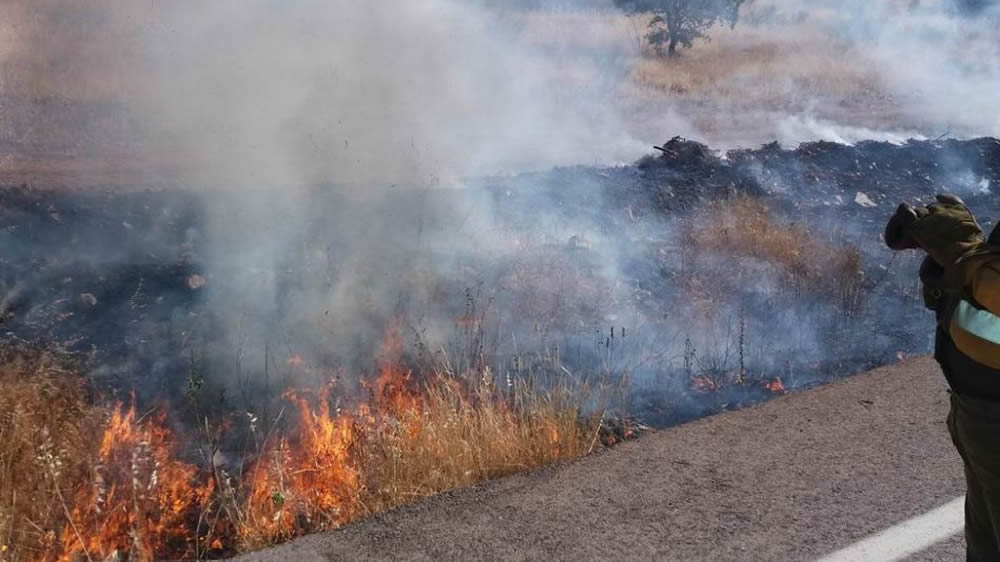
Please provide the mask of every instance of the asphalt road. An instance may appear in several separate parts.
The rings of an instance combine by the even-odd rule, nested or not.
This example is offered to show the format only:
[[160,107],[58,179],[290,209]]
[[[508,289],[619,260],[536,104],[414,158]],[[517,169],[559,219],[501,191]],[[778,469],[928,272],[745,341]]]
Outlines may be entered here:
[[[652,433],[616,448],[563,466],[509,478],[437,497],[330,533],[306,537],[280,547],[246,556],[246,560],[278,561],[303,560],[811,560],[846,547],[863,538],[949,502],[965,492],[960,462],[950,443],[944,423],[948,406],[947,387],[934,362],[925,358],[904,362],[813,390],[781,397],[759,406]],[[907,560],[964,560],[964,545],[959,535],[933,545]]]

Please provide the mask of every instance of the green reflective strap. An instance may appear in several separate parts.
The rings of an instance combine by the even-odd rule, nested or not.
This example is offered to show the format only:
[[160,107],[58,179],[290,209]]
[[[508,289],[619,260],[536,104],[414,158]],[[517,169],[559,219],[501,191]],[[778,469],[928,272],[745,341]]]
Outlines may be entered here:
[[954,321],[963,329],[967,332],[989,342],[1000,345],[1000,318],[988,311],[976,308],[966,300],[962,300],[959,304],[954,314]]

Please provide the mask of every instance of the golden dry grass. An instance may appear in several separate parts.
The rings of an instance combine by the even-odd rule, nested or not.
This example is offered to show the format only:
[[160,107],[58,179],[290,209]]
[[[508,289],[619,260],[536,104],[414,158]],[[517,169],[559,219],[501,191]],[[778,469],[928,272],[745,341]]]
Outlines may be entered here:
[[857,98],[876,99],[885,97],[879,78],[878,69],[865,63],[863,55],[848,43],[832,36],[820,26],[802,24],[793,28],[740,26],[733,30],[716,26],[710,42],[702,43],[674,58],[644,56],[633,65],[629,81],[641,97],[660,96],[682,99],[727,101],[763,110],[793,106],[803,103],[810,97],[825,98]]
[[[319,405],[315,407],[299,403],[299,434],[274,448],[265,446],[260,452],[261,463],[249,469],[252,485],[242,489],[224,489],[222,509],[230,516],[237,551],[260,549],[295,536],[336,526],[449,490],[583,456],[605,445],[599,434],[602,411],[586,417],[580,407],[591,395],[585,387],[562,386],[541,393],[520,381],[503,390],[488,383],[488,373],[472,383],[437,374],[414,394],[396,394],[387,400],[378,399],[354,419],[338,416]],[[308,456],[304,464],[298,456],[304,453]]]
[[[716,106],[744,107],[758,112],[807,109],[818,100],[837,100],[860,109],[892,102],[889,90],[880,77],[882,70],[864,46],[838,35],[834,29],[848,14],[790,1],[775,0],[751,5],[735,29],[718,24],[709,31],[710,41],[697,41],[693,48],[681,50],[680,56],[672,58],[656,55],[645,38],[648,15],[628,16],[616,11],[553,13],[532,13],[520,16],[521,38],[529,43],[570,53],[602,53],[604,57],[615,56],[626,64],[628,71],[620,86],[621,103],[628,107],[660,102],[686,102],[693,121],[698,121],[702,111],[708,119]],[[562,72],[569,73],[563,66],[584,66],[584,62],[562,62]]]
[[854,314],[859,304],[863,274],[860,250],[856,246],[837,243],[813,231],[805,225],[783,223],[775,219],[765,203],[748,196],[738,196],[730,199],[708,202],[697,215],[685,223],[683,233],[684,246],[695,256],[708,256],[723,259],[728,272],[725,278],[715,278],[715,283],[696,283],[700,287],[725,287],[726,282],[739,283],[741,279],[751,279],[755,275],[750,269],[763,263],[778,276],[785,289],[796,293],[810,291],[836,299],[846,314]]
[[61,361],[45,354],[15,356],[0,352],[0,453],[0,560],[24,560],[38,557],[56,547],[70,507],[73,490],[90,480],[90,458],[101,431],[103,412],[88,402],[84,382]]
[[427,388],[427,407],[420,412],[410,410],[397,418],[399,423],[365,444],[366,465],[376,468],[367,474],[373,484],[369,510],[378,511],[451,489],[585,455],[601,445],[598,439],[599,417],[584,418],[580,408],[583,397],[577,392],[564,387],[542,394],[533,391],[522,381],[512,385],[506,398],[498,400],[498,390],[483,382],[472,396],[450,384],[433,384]]

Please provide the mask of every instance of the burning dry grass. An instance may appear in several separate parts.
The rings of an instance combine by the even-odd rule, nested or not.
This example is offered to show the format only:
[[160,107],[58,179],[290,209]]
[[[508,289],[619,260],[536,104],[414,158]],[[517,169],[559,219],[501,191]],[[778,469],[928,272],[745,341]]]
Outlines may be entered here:
[[[170,430],[165,411],[142,414],[122,403],[105,408],[90,405],[82,378],[41,355],[12,358],[0,372],[2,420],[0,433],[0,560],[139,560],[216,557],[259,548],[306,533],[330,528],[431,495],[504,475],[582,456],[608,443],[601,433],[602,410],[587,416],[582,406],[593,398],[586,385],[563,383],[542,391],[522,379],[498,386],[488,369],[461,375],[442,370],[420,377],[403,367],[395,343],[380,363],[380,373],[367,387],[367,399],[350,408],[333,407],[336,388],[332,383],[320,392],[287,392],[288,413],[264,428],[255,416],[233,417],[219,428],[204,427],[201,447],[184,447],[185,439]],[[234,432],[247,442],[238,460],[226,461],[218,445]]]

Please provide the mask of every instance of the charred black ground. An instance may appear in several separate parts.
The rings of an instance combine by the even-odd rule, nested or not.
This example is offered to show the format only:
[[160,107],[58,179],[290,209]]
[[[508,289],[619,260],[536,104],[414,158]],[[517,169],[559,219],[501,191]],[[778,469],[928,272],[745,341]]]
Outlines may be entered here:
[[[469,180],[466,190],[401,191],[385,203],[387,209],[473,197],[489,201],[501,225],[525,232],[541,222],[588,225],[544,254],[557,255],[580,275],[616,285],[609,302],[597,307],[582,294],[567,314],[565,329],[549,331],[540,346],[555,346],[566,369],[582,372],[592,368],[633,374],[633,411],[653,424],[664,425],[764,399],[775,392],[764,385],[780,377],[785,388],[804,387],[895,360],[899,354],[929,352],[930,317],[921,309],[915,278],[917,255],[893,258],[879,238],[886,218],[900,200],[928,200],[942,190],[962,195],[988,229],[999,208],[994,191],[1000,180],[1000,141],[995,139],[914,141],[901,145],[868,141],[851,146],[819,141],[787,150],[775,144],[720,154],[696,142],[675,138],[631,166],[560,168],[545,172]],[[0,334],[40,346],[57,345],[87,362],[98,386],[110,391],[137,391],[139,398],[172,400],[185,394],[192,384],[215,384],[213,398],[243,408],[239,388],[227,374],[239,367],[221,313],[208,304],[205,291],[225,292],[233,277],[248,274],[208,260],[204,196],[180,189],[145,191],[114,186],[40,191],[25,185],[0,188]],[[782,287],[750,278],[735,283],[727,302],[740,329],[721,327],[722,339],[689,334],[685,307],[690,297],[678,288],[683,268],[676,232],[679,221],[692,219],[705,203],[741,195],[763,201],[782,221],[806,225],[830,239],[858,246],[862,259],[864,304],[846,318],[816,295],[787,293]],[[324,210],[337,206],[337,197],[317,188],[313,210],[303,226],[304,237],[275,271],[276,301],[265,308],[278,311],[316,265],[309,250],[317,246],[336,262],[338,247]],[[503,282],[494,264],[463,258],[464,278],[441,285],[465,288],[464,294],[440,295],[441,306],[451,312],[472,306],[476,276],[481,287]],[[740,383],[692,390],[691,377],[706,374],[731,382],[737,340],[747,373]],[[266,362],[241,379],[277,392],[281,383]],[[608,280],[602,251],[591,247],[594,236],[615,244],[617,279]],[[699,264],[721,279],[728,274],[725,259],[699,255]],[[520,373],[519,360],[497,351],[501,377]],[[355,359],[332,354],[321,359],[326,364],[357,368]],[[638,335],[634,326],[618,320],[617,308],[644,319]],[[271,356],[281,352],[278,342],[252,342]],[[492,306],[517,308],[516,298],[499,296]],[[808,339],[794,333],[801,323],[808,323]],[[396,312],[406,317],[406,300],[401,297]]]

